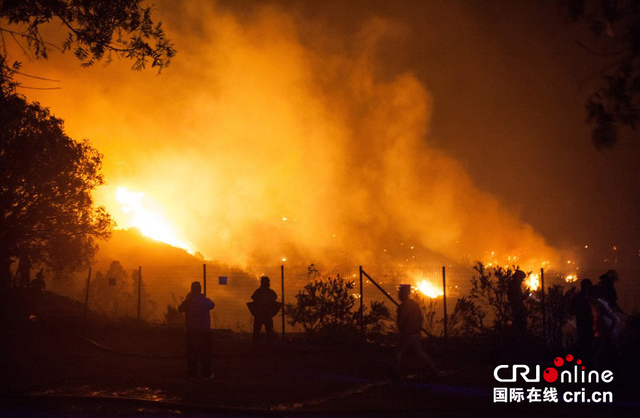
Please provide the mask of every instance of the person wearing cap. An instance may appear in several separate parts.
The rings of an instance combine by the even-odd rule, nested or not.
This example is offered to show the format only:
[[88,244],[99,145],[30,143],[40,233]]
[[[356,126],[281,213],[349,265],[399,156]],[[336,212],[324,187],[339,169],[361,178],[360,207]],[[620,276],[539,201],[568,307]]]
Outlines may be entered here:
[[211,325],[210,318],[210,311],[215,307],[215,303],[201,293],[201,287],[200,283],[196,281],[191,284],[191,291],[179,306],[178,311],[185,314],[186,336],[186,344],[188,371],[188,376],[191,380],[197,377],[198,363],[202,368],[202,376],[206,379],[210,379],[214,377],[211,371],[211,340],[210,329]]
[[260,280],[261,286],[252,294],[251,299],[253,300],[252,313],[254,317],[252,340],[252,349],[257,349],[260,335],[263,325],[267,336],[267,343],[271,342],[274,336],[273,325],[273,317],[278,311],[281,305],[276,302],[277,298],[277,294],[270,288],[270,279],[266,276],[262,276]]
[[401,371],[402,361],[407,352],[414,352],[420,360],[422,364],[427,370],[429,375],[435,374],[437,370],[430,358],[421,345],[421,335],[423,319],[422,315],[422,311],[418,303],[411,298],[411,285],[401,285],[399,291],[399,298],[401,303],[398,307],[397,312],[398,342],[395,349],[395,370],[398,375]]

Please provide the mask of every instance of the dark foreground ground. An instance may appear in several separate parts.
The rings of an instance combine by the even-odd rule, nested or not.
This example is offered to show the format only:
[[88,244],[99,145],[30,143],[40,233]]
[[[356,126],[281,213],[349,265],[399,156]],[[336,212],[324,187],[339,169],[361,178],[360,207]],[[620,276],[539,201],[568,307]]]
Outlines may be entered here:
[[[80,312],[50,304],[31,320],[9,312],[10,321],[5,316],[2,345],[2,385],[0,393],[0,416],[190,415],[215,416],[293,415],[493,417],[498,416],[578,416],[589,417],[612,416],[640,416],[640,397],[637,361],[627,361],[623,369],[617,373],[613,384],[587,387],[613,392],[614,402],[606,404],[550,402],[493,403],[493,387],[508,385],[495,382],[492,371],[498,364],[511,364],[518,359],[516,354],[493,349],[491,342],[450,341],[446,346],[442,341],[428,342],[428,348],[441,371],[438,377],[424,377],[417,373],[399,377],[391,373],[392,347],[379,344],[318,346],[306,343],[292,336],[276,344],[271,352],[259,355],[251,354],[249,335],[220,331],[214,332],[214,380],[186,380],[182,329],[159,326],[139,325],[134,322],[112,323],[93,318],[83,322]],[[529,365],[541,364],[543,370],[552,365],[553,357],[564,354],[547,352],[528,358]],[[580,391],[580,386],[558,387],[560,392],[567,388]],[[537,387],[551,386],[542,381]],[[633,359],[636,352],[624,357]]]

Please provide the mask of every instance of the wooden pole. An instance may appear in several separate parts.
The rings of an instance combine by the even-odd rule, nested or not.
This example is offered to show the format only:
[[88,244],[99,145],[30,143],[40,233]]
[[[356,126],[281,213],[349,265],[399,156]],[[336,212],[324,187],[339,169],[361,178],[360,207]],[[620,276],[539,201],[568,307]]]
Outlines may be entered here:
[[206,264],[203,264],[203,293],[206,298],[207,295],[207,277]]
[[281,265],[281,289],[282,309],[281,307],[282,313],[282,338],[284,341],[285,337],[285,297],[284,276],[284,265]]
[[139,266],[138,275],[138,306],[137,317],[138,321],[140,321],[141,315],[141,283],[142,279],[141,270],[141,266]]
[[446,288],[446,270],[444,265],[442,268],[443,295],[444,323],[443,321],[444,328],[444,330],[445,346],[448,342],[448,325],[447,306],[447,302],[446,295],[447,297]]
[[547,342],[546,335],[546,320],[545,316],[546,311],[545,298],[545,291],[544,272],[544,268],[541,268],[541,291],[542,289],[541,298],[542,320],[543,345],[544,343],[545,347]]
[[88,309],[89,296],[90,290],[90,282],[92,270],[90,266],[87,279],[85,302],[84,317],[86,318],[87,313]]
[[359,270],[360,292],[360,311],[359,309],[360,323],[361,333],[364,337],[364,303],[363,298],[364,300],[363,289],[363,270],[362,266],[359,266]]

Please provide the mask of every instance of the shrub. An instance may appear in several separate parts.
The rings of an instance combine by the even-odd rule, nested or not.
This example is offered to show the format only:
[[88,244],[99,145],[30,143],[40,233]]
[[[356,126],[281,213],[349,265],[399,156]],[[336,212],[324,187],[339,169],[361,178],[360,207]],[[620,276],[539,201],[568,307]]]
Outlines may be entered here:
[[[346,280],[338,275],[336,277],[316,278],[305,285],[296,296],[296,304],[286,304],[286,312],[289,317],[289,323],[293,326],[300,324],[309,336],[325,340],[331,340],[344,337],[351,338],[359,334],[361,323],[360,313],[358,309],[354,309],[358,296],[351,293],[355,286],[355,281]],[[384,321],[390,319],[389,311],[383,302],[373,302],[368,309],[364,308],[362,324],[366,333],[381,332],[385,327]]]

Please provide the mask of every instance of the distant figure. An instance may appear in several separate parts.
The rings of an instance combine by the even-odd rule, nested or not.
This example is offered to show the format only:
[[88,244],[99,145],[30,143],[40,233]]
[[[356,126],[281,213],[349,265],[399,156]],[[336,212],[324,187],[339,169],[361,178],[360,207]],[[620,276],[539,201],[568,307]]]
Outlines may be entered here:
[[618,300],[617,293],[614,284],[618,279],[618,273],[614,270],[609,270],[604,274],[599,277],[599,283],[597,286],[597,291],[600,298],[606,301],[610,308],[615,312],[622,313],[622,312],[617,302]]
[[592,351],[591,356],[595,366],[598,367],[602,361],[603,353],[606,353],[605,358],[605,363],[609,360],[617,361],[618,355],[618,345],[617,330],[620,320],[618,316],[610,307],[606,300],[600,297],[599,293],[599,289],[593,288],[589,295],[589,299],[592,317],[593,337]]
[[19,276],[19,281],[17,281],[18,287],[25,288],[29,288],[31,281],[30,276],[30,272],[32,265],[28,255],[26,251],[22,251],[20,256],[16,273],[16,276]]
[[214,302],[204,296],[201,292],[201,287],[200,283],[196,281],[191,284],[191,291],[179,307],[178,311],[185,314],[186,332],[186,344],[188,367],[188,376],[191,380],[197,377],[198,362],[202,367],[202,377],[206,379],[214,378],[211,369],[211,352],[210,319],[210,312],[215,306]]
[[522,335],[525,333],[527,324],[527,311],[524,304],[525,296],[522,291],[521,287],[527,274],[520,270],[516,270],[507,285],[507,295],[512,313],[512,330],[518,335]]
[[253,332],[252,339],[252,349],[255,350],[258,348],[259,340],[262,327],[264,324],[267,338],[267,344],[270,344],[274,336],[273,325],[273,318],[280,309],[280,304],[276,302],[277,298],[277,294],[270,288],[270,279],[266,276],[262,276],[260,280],[261,284],[259,288],[255,291],[251,297],[254,302],[247,304],[254,318]]
[[399,298],[401,302],[397,310],[397,324],[399,332],[398,342],[395,349],[395,371],[400,375],[403,358],[407,352],[414,352],[418,357],[423,366],[428,370],[428,374],[435,374],[437,369],[421,345],[421,334],[423,320],[421,308],[417,302],[410,297],[411,289],[411,285],[401,285],[399,292]]
[[578,341],[578,351],[580,356],[585,359],[589,356],[593,342],[593,320],[591,308],[590,295],[593,291],[593,282],[589,279],[583,279],[581,282],[581,290],[572,298],[569,309],[569,313],[575,316],[576,320],[576,324]]
[[32,280],[30,286],[33,293],[39,294],[43,292],[46,288],[46,284],[44,280],[44,276],[43,269],[41,269],[36,275],[35,279]]

